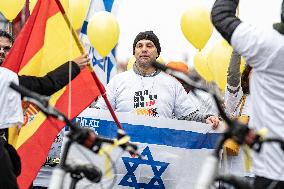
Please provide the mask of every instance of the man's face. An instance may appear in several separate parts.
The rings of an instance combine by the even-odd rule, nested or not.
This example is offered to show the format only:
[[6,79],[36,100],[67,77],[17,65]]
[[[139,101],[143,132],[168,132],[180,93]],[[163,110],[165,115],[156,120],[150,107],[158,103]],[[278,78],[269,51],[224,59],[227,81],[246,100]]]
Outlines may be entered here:
[[139,41],[138,41],[135,47],[135,51],[134,55],[138,64],[146,66],[150,66],[153,61],[158,57],[157,49],[153,42],[149,40],[141,40]]
[[12,44],[9,40],[8,38],[2,36],[1,38],[0,36],[0,66],[1,66],[6,57],[6,56],[11,48]]

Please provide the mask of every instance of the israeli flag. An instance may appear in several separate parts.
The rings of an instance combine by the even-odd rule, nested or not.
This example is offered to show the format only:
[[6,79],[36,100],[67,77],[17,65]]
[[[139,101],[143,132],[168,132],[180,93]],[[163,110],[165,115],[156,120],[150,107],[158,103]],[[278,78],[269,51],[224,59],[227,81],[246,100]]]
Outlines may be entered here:
[[[138,145],[140,154],[145,158],[132,157],[127,153],[117,148],[113,151],[110,155],[115,165],[115,170],[111,178],[104,176],[101,184],[95,184],[85,180],[79,182],[77,188],[107,188],[114,182],[113,188],[126,189],[177,189],[184,188],[189,189],[194,187],[206,157],[212,152],[223,128],[223,127],[213,131],[211,126],[203,123],[180,120],[175,120],[157,117],[137,116],[130,113],[119,113],[118,111],[117,115],[126,133],[131,137],[131,141]],[[113,120],[108,111],[88,108],[77,117],[75,121],[80,121],[81,126],[93,129],[98,135],[110,138],[116,138],[117,128]],[[85,163],[93,163],[106,173],[105,159],[89,151],[78,145],[74,145],[70,151],[68,157],[68,161],[74,163],[82,161]],[[69,187],[70,182],[70,176],[67,175],[64,181],[65,185],[64,189]]]
[[95,71],[101,82],[105,85],[109,82],[109,81],[116,73],[115,49],[113,49],[109,55],[107,57],[103,58],[99,55],[97,51],[92,47],[87,35],[87,28],[89,19],[97,12],[102,11],[107,11],[113,13],[115,16],[116,10],[117,12],[118,5],[116,0],[91,0],[90,5],[87,16],[83,24],[81,31],[80,37],[81,41],[85,47],[86,51],[88,52],[91,59],[91,62]]

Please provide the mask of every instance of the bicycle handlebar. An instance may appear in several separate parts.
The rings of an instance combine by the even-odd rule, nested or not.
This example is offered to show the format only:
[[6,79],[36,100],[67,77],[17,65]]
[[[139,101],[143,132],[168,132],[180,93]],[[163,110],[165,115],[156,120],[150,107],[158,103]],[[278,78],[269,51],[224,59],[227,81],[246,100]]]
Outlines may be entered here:
[[71,174],[71,176],[83,175],[86,178],[90,181],[96,183],[100,182],[102,177],[102,171],[96,166],[92,164],[81,164],[79,165],[69,165],[65,167],[65,170]]
[[219,181],[224,182],[230,184],[234,186],[234,188],[241,189],[253,189],[253,186],[243,177],[239,177],[232,175],[221,175],[216,177],[215,181]]

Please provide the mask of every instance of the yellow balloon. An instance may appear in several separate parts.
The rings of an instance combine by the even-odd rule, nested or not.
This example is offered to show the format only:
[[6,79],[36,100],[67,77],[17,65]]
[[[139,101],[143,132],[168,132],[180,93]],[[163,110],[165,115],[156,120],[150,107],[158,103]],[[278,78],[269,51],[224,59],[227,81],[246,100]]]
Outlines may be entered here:
[[194,58],[194,67],[195,69],[199,74],[202,77],[207,81],[209,81],[209,82],[213,80],[213,78],[211,70],[209,68],[208,63],[208,59],[209,51],[207,50],[202,50],[201,52],[197,52]]
[[[221,40],[214,45],[210,53],[209,52],[208,63],[209,69],[212,71],[213,75],[213,79],[221,90],[224,91],[226,85],[227,77],[227,72],[231,57],[233,49],[228,43],[227,41],[223,40]],[[242,57],[241,62],[241,71],[243,70],[245,63],[244,59]]]
[[25,3],[25,0],[0,0],[0,8],[2,13],[5,17],[7,20],[12,21],[19,13],[22,9]]
[[100,56],[105,57],[108,55],[118,42],[119,36],[120,31],[118,23],[115,18],[111,13],[105,11],[101,11],[95,14],[94,14],[92,18],[90,19],[88,24],[87,33],[89,40],[94,48],[96,49]]
[[184,12],[181,18],[180,23],[181,29],[184,35],[189,42],[196,48],[200,50],[204,47],[211,36],[213,31],[213,26],[210,20],[210,17],[209,10],[205,7],[201,5],[192,5],[188,10]]
[[69,8],[64,10],[67,10],[67,14],[74,29],[76,30],[81,28],[83,24],[83,22],[86,17],[88,9],[90,4],[90,0],[69,0]]
[[[132,69],[134,64],[136,60],[135,56],[132,56],[129,60],[127,66],[127,70],[128,70]],[[164,62],[163,58],[159,56],[156,60],[157,60],[157,62],[164,64]]]

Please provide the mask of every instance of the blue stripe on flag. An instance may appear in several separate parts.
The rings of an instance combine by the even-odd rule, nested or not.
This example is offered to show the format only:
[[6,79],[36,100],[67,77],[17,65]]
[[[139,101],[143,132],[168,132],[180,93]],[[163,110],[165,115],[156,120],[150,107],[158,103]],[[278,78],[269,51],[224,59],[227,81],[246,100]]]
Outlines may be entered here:
[[111,12],[114,0],[103,0],[105,9],[106,11]]
[[[220,135],[219,133],[201,133],[190,131],[170,129],[168,128],[158,128],[149,126],[128,124],[129,123],[121,123],[127,134],[131,137],[131,141],[134,142],[146,143],[151,144],[164,145],[173,147],[177,147],[189,149],[203,149],[201,148],[210,149],[214,149],[217,141]],[[81,122],[81,126],[88,127],[92,127],[99,135],[112,138],[116,138],[117,131],[117,127],[114,121],[99,120],[97,119],[82,117],[77,117],[76,120]]]
[[107,76],[106,80],[108,84],[110,80],[110,77],[111,71],[114,66],[113,62],[111,61],[110,57],[107,57]]
[[87,30],[88,22],[86,21],[85,20],[81,29],[81,33],[85,34],[86,36],[87,34]]

